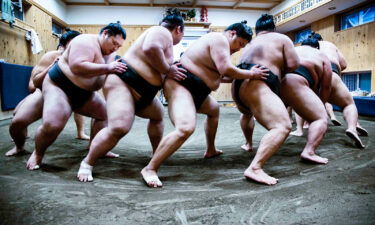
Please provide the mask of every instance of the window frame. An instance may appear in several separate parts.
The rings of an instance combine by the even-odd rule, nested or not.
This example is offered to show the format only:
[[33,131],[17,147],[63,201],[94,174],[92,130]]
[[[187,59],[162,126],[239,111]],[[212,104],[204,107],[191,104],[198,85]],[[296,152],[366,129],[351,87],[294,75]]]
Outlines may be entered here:
[[306,26],[300,29],[294,31],[293,34],[293,43],[295,44],[299,44],[303,42],[303,40],[302,40],[299,42],[297,42],[296,38],[298,33],[302,33],[304,31],[309,30],[311,35],[312,31],[310,24],[309,26]]
[[[348,88],[349,92],[352,92],[358,90],[360,87],[360,76],[365,74],[369,74],[370,78],[370,82],[369,80],[370,86],[369,90],[363,90],[361,89],[359,90],[371,92],[372,75],[372,71],[370,70],[366,70],[364,71],[358,71],[344,72],[341,74],[341,78],[346,87]],[[344,76],[348,76],[346,75],[355,75],[355,86],[354,90],[350,90],[349,86],[347,84],[344,80]]]
[[344,17],[350,15],[354,14],[359,13],[364,10],[368,8],[373,7],[375,6],[375,3],[370,3],[365,5],[361,4],[361,5],[354,8],[348,10],[340,14],[338,14],[337,19],[337,27],[336,31],[342,31],[350,29],[361,26],[367,24],[374,23],[375,21],[375,19],[372,21],[364,23],[359,23],[358,21],[358,25],[357,25],[347,28],[344,29],[343,26],[344,23],[343,22]]
[[[67,27],[63,25],[57,21],[53,19],[52,20],[51,26],[52,35],[59,37],[61,37],[61,36],[64,32],[66,28]],[[58,33],[54,32],[54,26],[56,26],[60,28],[61,28],[61,33]]]

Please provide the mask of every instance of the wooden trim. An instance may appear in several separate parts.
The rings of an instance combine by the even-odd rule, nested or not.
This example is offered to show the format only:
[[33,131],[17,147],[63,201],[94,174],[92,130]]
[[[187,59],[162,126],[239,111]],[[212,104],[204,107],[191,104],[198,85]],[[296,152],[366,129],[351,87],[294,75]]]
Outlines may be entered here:
[[210,28],[208,27],[212,24],[211,23],[203,22],[184,22],[185,27],[197,27]]
[[68,27],[69,26],[66,22],[59,18],[55,15],[50,12],[42,6],[34,1],[35,0],[24,0],[28,3],[39,8],[41,10],[53,18],[53,20],[60,24],[61,25],[65,27]]
[[[274,25],[279,26],[287,22],[309,12],[322,6],[331,2],[333,1],[331,0],[323,0],[322,2],[318,3],[314,6],[306,9],[307,10],[301,11],[299,13],[289,17],[279,23],[279,22],[276,24]],[[301,0],[296,3],[280,12],[274,15],[274,18],[280,15],[281,15],[302,2],[304,1],[302,0]]]
[[371,21],[373,22],[370,22],[356,26],[348,28],[344,30],[340,30],[340,24],[338,28],[339,30],[335,31],[333,32],[338,33],[343,32],[354,29],[364,26],[375,23],[375,21]]
[[245,0],[239,0],[231,7],[234,9],[235,9]]
[[108,1],[110,0],[104,0],[105,5],[107,5],[107,6],[112,4]]
[[[75,27],[103,27],[107,25],[108,24],[72,24],[68,27],[72,28]],[[144,27],[148,28],[153,26],[157,26],[155,25],[122,25],[122,27],[127,27],[131,28],[135,27],[136,28],[140,27]]]
[[[207,6],[198,4],[198,2],[196,6],[191,5],[187,5],[181,6],[174,4],[158,4],[154,3],[152,7],[175,7],[192,8],[205,6],[207,8],[226,9],[233,9],[233,6]],[[111,6],[120,6],[139,7],[148,7],[151,5],[148,3],[111,3],[110,7]],[[67,2],[67,5],[84,6],[106,6],[105,3],[87,3],[71,2]],[[265,11],[269,11],[271,8],[248,7],[247,7],[237,7],[236,10],[255,10],[260,11],[258,10]],[[26,1],[30,1],[32,0],[28,0]]]
[[[34,29],[34,26],[31,25],[17,18],[15,18],[15,23],[12,25],[17,28],[25,31],[29,31],[30,29]],[[10,27],[8,22],[6,22],[2,20],[0,20],[0,24],[6,25],[9,26],[10,29],[12,29],[12,27]],[[2,12],[0,10],[0,17],[2,16]]]
[[0,24],[2,24],[9,28],[10,29],[16,28],[24,31],[27,32],[30,30],[26,28],[25,28],[22,26],[18,25],[18,23],[13,24],[11,28],[9,25],[9,23],[2,20],[0,20]]

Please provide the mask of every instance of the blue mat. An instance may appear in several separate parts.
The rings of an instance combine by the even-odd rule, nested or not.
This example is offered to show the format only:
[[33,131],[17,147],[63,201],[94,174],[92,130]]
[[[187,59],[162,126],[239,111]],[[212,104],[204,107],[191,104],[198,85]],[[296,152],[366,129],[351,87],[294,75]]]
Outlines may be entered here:
[[0,63],[0,84],[1,104],[2,110],[5,111],[14,109],[20,101],[26,97],[29,93],[28,89],[28,85],[31,73],[33,67],[6,63]]
[[[359,115],[368,116],[375,116],[375,98],[373,97],[357,96],[353,96],[354,101],[356,105],[358,112]],[[342,111],[342,108],[335,105],[333,105],[333,109],[336,111]]]

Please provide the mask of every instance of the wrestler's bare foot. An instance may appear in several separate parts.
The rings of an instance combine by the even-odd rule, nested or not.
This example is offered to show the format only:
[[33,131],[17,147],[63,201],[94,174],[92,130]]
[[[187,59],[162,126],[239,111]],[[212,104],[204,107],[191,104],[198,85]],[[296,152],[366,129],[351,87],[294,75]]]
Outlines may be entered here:
[[162,187],[162,183],[159,179],[155,170],[146,169],[148,168],[146,167],[142,169],[141,174],[144,180],[148,187],[156,188],[157,187]]
[[321,157],[317,155],[314,153],[302,152],[301,157],[304,160],[308,160],[306,161],[322,164],[326,164],[328,163],[328,159],[326,158]]
[[339,123],[339,121],[335,119],[331,119],[331,123],[332,122],[334,126],[341,126],[342,125],[340,121]]
[[90,137],[84,133],[82,132],[83,133],[79,133],[76,138],[76,139],[85,140],[90,140]]
[[368,134],[367,130],[362,127],[358,125],[357,124],[356,130],[359,136],[368,136]]
[[290,132],[290,135],[296,136],[300,136],[298,137],[303,136],[303,131],[300,131],[296,130],[292,132]]
[[36,151],[34,150],[32,154],[28,160],[26,166],[28,170],[36,170],[40,168],[40,166],[43,156],[41,156],[37,155]]
[[80,165],[80,167],[77,174],[77,178],[82,182],[91,182],[93,181],[92,172],[93,166],[90,165],[83,160]]
[[244,176],[249,179],[253,180],[257,182],[269,185],[273,185],[277,183],[278,181],[279,180],[275,178],[270,176],[264,172],[261,168],[257,169],[255,169],[250,167],[244,172]]
[[26,151],[22,148],[23,149],[18,149],[16,146],[10,150],[4,154],[6,155],[4,156],[11,157],[9,156],[14,156],[22,153]]
[[119,154],[114,153],[110,151],[111,152],[105,153],[107,154],[103,157],[106,158],[118,158],[119,156]]
[[241,146],[241,147],[244,151],[248,152],[252,152],[253,150],[252,144],[251,146],[249,143],[247,143]]
[[360,138],[358,136],[356,131],[354,131],[347,129],[346,131],[346,135],[354,141],[356,146],[359,148],[365,148],[365,147],[362,142]]
[[214,150],[216,151],[206,151],[204,155],[204,158],[212,158],[220,155],[224,153],[220,150],[216,149]]

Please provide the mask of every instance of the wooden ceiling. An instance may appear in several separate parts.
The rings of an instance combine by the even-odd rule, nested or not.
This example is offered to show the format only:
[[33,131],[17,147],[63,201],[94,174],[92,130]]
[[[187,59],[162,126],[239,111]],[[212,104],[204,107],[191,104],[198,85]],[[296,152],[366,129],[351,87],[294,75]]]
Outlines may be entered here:
[[168,7],[191,8],[199,8],[203,6],[208,8],[229,9],[252,10],[269,10],[285,0],[215,0],[152,0],[60,0],[67,5],[92,6],[125,6],[148,7]]

